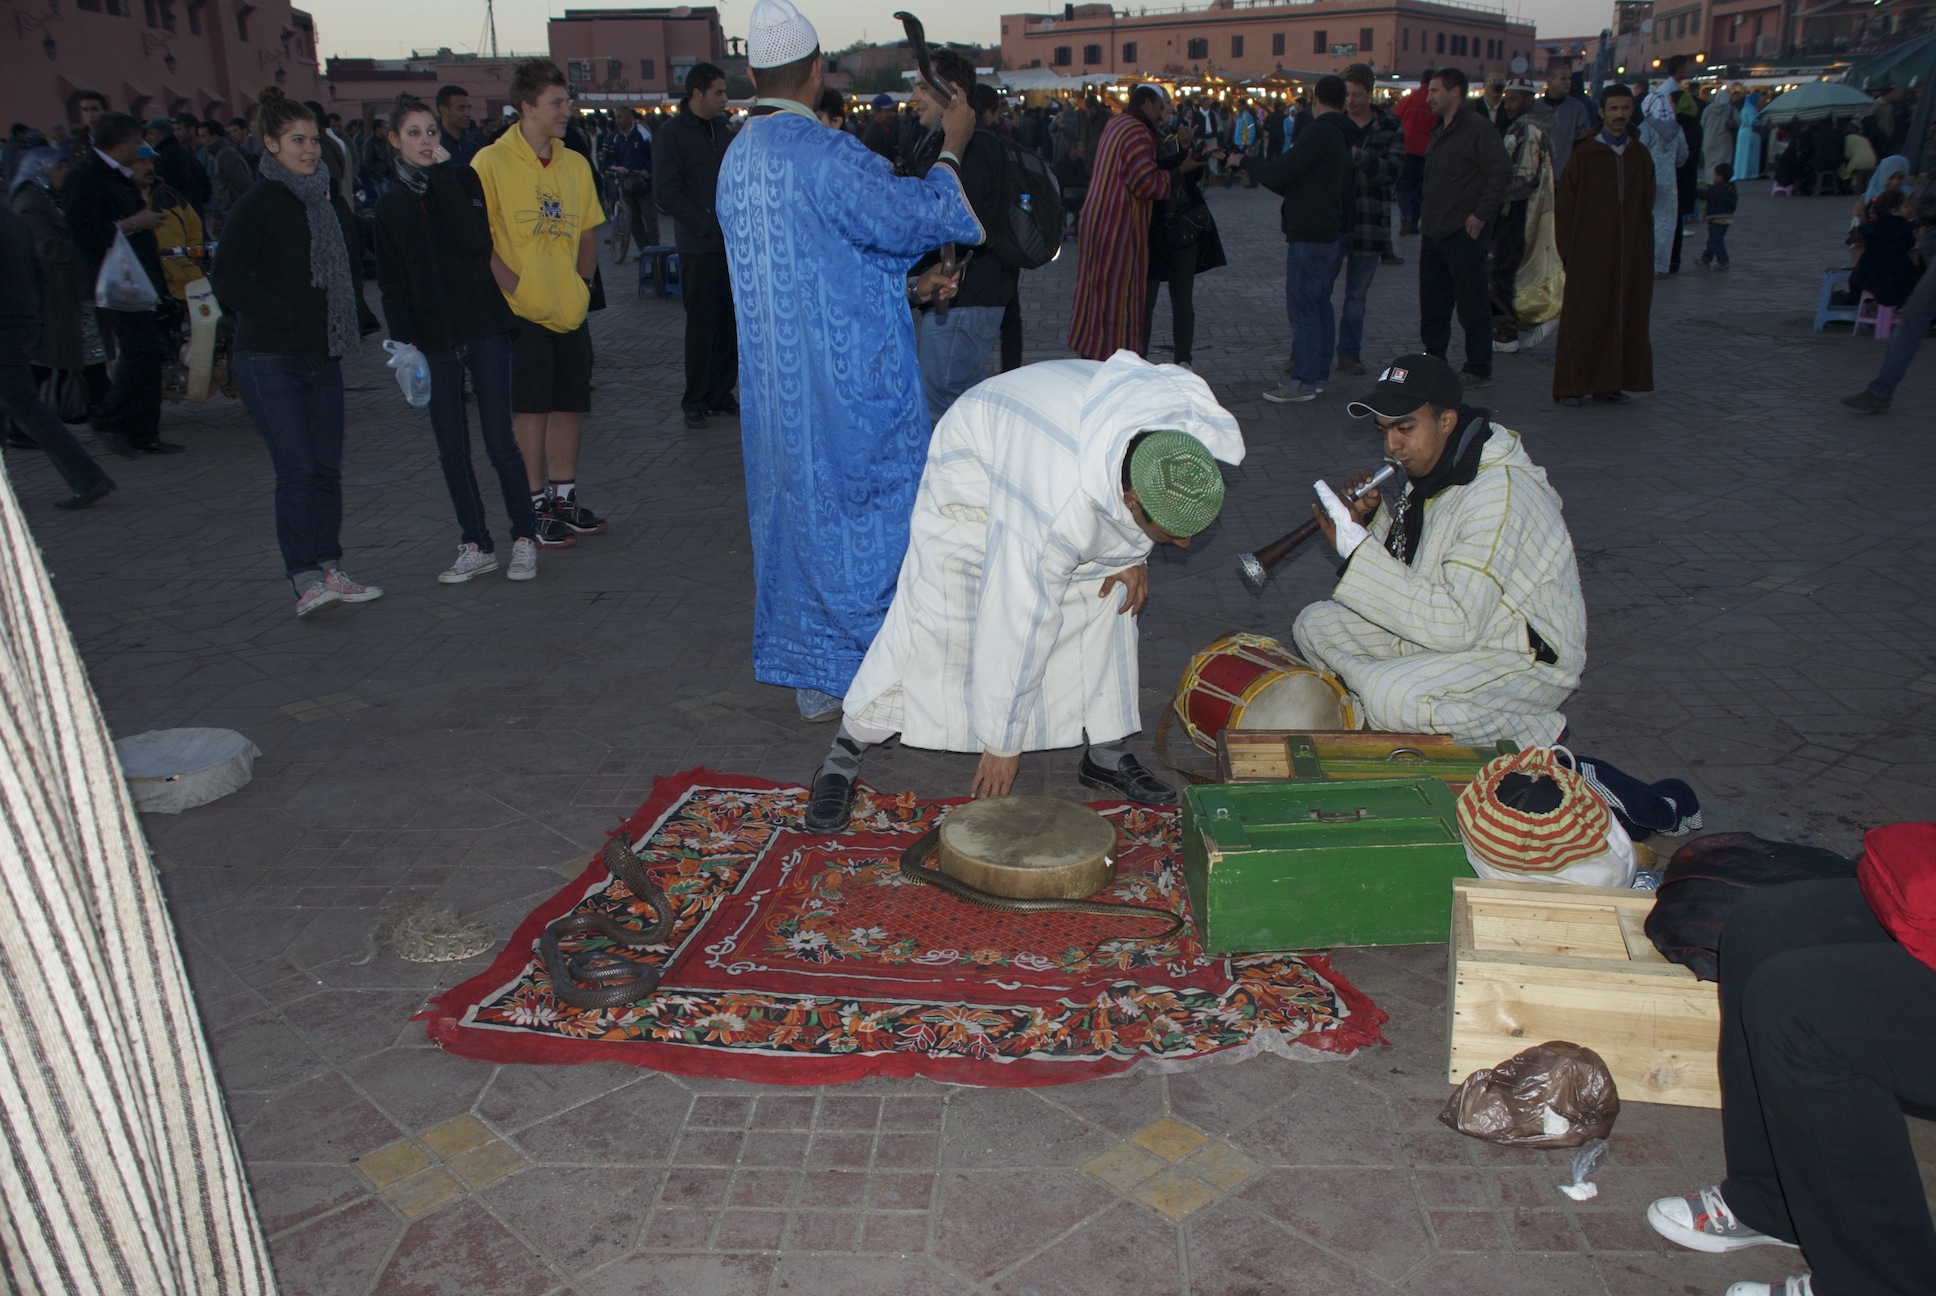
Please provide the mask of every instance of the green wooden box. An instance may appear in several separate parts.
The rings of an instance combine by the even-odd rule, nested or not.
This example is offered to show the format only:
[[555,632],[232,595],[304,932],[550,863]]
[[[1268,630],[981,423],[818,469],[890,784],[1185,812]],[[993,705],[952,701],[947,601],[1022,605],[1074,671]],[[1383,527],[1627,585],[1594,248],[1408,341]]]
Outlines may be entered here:
[[1185,790],[1182,813],[1183,867],[1200,936],[1207,951],[1213,954],[1444,941],[1449,927],[1453,877],[1472,877],[1457,826],[1454,796],[1442,781],[1430,778],[1200,785]]

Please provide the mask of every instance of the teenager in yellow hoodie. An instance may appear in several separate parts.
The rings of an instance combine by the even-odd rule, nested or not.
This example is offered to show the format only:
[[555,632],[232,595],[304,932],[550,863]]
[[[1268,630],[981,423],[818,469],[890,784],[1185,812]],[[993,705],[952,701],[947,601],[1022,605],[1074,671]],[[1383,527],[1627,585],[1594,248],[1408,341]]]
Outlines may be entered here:
[[479,151],[472,164],[481,179],[493,246],[491,271],[521,324],[514,342],[512,385],[513,430],[525,463],[541,546],[571,544],[574,534],[601,533],[607,525],[575,496],[581,416],[590,410],[592,349],[587,320],[591,280],[597,264],[596,228],[605,221],[593,172],[583,157],[562,143],[571,114],[565,77],[554,62],[539,57],[518,64],[508,90],[519,120],[495,142]]

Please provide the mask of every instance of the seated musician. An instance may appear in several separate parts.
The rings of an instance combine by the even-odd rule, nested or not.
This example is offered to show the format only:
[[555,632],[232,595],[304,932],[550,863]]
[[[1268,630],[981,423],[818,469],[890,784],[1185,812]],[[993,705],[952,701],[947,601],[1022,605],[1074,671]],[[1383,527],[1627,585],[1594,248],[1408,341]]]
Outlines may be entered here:
[[[1567,726],[1558,709],[1578,685],[1585,660],[1586,617],[1576,564],[1559,497],[1513,433],[1464,403],[1461,379],[1444,360],[1421,354],[1395,359],[1366,398],[1347,407],[1354,416],[1377,419],[1387,456],[1405,470],[1403,490],[1374,491],[1349,506],[1334,496],[1315,509],[1320,528],[1347,563],[1331,598],[1303,609],[1293,631],[1301,652],[1337,673],[1362,700],[1374,730],[1450,734],[1461,742],[1486,745],[1505,738],[1524,746],[1553,744]],[[1347,483],[1347,491],[1371,476],[1366,471]]]
[[1009,794],[1024,751],[1089,743],[1078,773],[1083,783],[1150,806],[1172,804],[1176,794],[1126,750],[1124,740],[1140,728],[1136,621],[1148,597],[1147,555],[1158,543],[1184,548],[1220,511],[1225,486],[1214,459],[1237,464],[1245,452],[1238,426],[1198,376],[1120,351],[1107,361],[1061,360],[1023,367],[972,387],[949,408],[934,431],[893,602],[844,700],[845,717],[814,786],[805,826],[826,833],[847,826],[863,751],[897,733],[911,746],[982,754],[970,791],[977,798]]

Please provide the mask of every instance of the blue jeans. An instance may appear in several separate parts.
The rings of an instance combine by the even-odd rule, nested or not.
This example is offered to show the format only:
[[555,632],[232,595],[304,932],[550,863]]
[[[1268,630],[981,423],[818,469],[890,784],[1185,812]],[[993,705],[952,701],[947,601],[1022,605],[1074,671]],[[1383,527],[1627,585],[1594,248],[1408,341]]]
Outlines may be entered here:
[[1709,222],[1707,226],[1707,240],[1706,247],[1700,259],[1703,265],[1711,261],[1723,266],[1730,264],[1725,242],[1726,235],[1730,227],[1728,224]]
[[49,461],[72,492],[81,495],[106,478],[106,474],[56,415],[41,401],[24,348],[10,343],[0,350],[0,429],[11,419],[16,429],[47,454]]
[[922,321],[918,344],[918,359],[930,420],[936,423],[961,394],[984,379],[989,351],[998,344],[1005,307],[954,307],[943,317],[932,312]]
[[1337,340],[1337,355],[1339,359],[1360,358],[1362,346],[1368,295],[1380,262],[1381,254],[1375,251],[1363,252],[1349,250],[1350,239],[1348,235],[1340,244],[1345,274],[1345,297],[1340,313]]
[[512,430],[511,377],[514,335],[508,333],[481,339],[456,349],[426,355],[433,383],[429,412],[443,472],[461,531],[461,543],[474,544],[484,553],[494,552],[479,488],[472,466],[469,431],[463,400],[463,375],[467,368],[476,397],[485,452],[498,477],[513,538],[535,539],[535,519],[523,461]]
[[341,469],[344,429],[344,402],[340,362],[237,350],[234,359],[237,380],[245,404],[267,448],[276,474],[275,503],[277,539],[289,578],[298,595],[311,582],[323,579],[323,568],[340,562]]
[[1402,227],[1407,227],[1416,232],[1422,209],[1423,184],[1425,159],[1423,155],[1412,155],[1408,153],[1405,157],[1393,191],[1399,210]]
[[1868,388],[1869,393],[1886,402],[1890,401],[1907,372],[1936,315],[1936,272],[1925,271],[1898,314],[1880,373]]
[[1328,380],[1337,331],[1332,305],[1332,290],[1343,258],[1343,246],[1339,241],[1287,244],[1286,296],[1293,339],[1294,363],[1291,376],[1298,383],[1315,384]]

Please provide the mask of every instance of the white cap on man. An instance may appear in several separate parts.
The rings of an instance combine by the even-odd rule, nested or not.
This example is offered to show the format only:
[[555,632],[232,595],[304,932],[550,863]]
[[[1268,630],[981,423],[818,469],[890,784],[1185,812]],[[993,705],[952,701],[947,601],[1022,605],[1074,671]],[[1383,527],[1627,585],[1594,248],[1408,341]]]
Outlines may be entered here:
[[758,0],[752,10],[746,47],[749,67],[753,69],[775,68],[794,62],[811,54],[819,47],[817,32],[790,0]]

